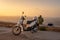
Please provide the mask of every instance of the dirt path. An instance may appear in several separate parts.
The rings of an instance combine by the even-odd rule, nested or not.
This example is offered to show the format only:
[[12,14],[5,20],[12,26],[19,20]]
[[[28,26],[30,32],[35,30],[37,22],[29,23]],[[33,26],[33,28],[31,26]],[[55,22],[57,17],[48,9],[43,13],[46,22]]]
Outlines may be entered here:
[[[60,32],[52,32],[44,31],[40,31],[36,33],[33,33],[33,34],[30,32],[23,32],[21,35],[17,36],[13,35],[11,31],[11,28],[10,31],[11,32],[5,33],[0,34],[0,40],[60,40]],[[1,32],[0,31],[0,33],[1,33]]]
[[11,32],[12,29],[11,28],[1,27],[0,28],[0,34],[8,33]]

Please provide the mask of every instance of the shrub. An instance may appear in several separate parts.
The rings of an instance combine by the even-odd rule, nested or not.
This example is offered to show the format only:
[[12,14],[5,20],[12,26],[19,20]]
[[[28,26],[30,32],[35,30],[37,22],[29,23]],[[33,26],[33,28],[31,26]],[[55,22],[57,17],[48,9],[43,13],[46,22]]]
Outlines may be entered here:
[[39,30],[44,31],[46,31],[46,27],[40,27]]

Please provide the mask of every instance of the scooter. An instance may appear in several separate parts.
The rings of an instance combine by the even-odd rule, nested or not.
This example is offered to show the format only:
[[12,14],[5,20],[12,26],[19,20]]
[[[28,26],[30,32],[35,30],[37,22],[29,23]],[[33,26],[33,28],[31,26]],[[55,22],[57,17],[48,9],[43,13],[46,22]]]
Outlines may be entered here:
[[37,32],[38,28],[38,24],[36,20],[30,20],[30,21],[25,19],[23,22],[23,25],[19,24],[20,25],[14,25],[12,29],[12,33],[15,35],[19,35],[24,31],[29,31],[33,33],[33,32]]

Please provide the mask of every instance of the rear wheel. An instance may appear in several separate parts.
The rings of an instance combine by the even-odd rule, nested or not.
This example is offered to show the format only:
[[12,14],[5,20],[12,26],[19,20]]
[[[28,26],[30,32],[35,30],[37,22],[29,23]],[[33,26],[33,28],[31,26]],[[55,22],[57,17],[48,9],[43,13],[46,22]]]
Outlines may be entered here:
[[12,29],[12,33],[17,36],[20,34],[21,34],[21,27],[17,26],[14,26]]

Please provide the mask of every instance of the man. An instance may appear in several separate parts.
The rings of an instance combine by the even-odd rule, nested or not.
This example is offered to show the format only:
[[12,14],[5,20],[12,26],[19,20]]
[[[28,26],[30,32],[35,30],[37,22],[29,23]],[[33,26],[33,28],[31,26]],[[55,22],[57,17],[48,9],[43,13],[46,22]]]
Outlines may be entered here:
[[40,25],[43,24],[44,20],[41,14],[38,18],[38,22]]
[[23,23],[25,19],[24,15],[23,17],[24,12],[22,12],[22,15],[19,21],[18,21],[16,26],[20,26],[22,30],[20,31],[23,31]]

